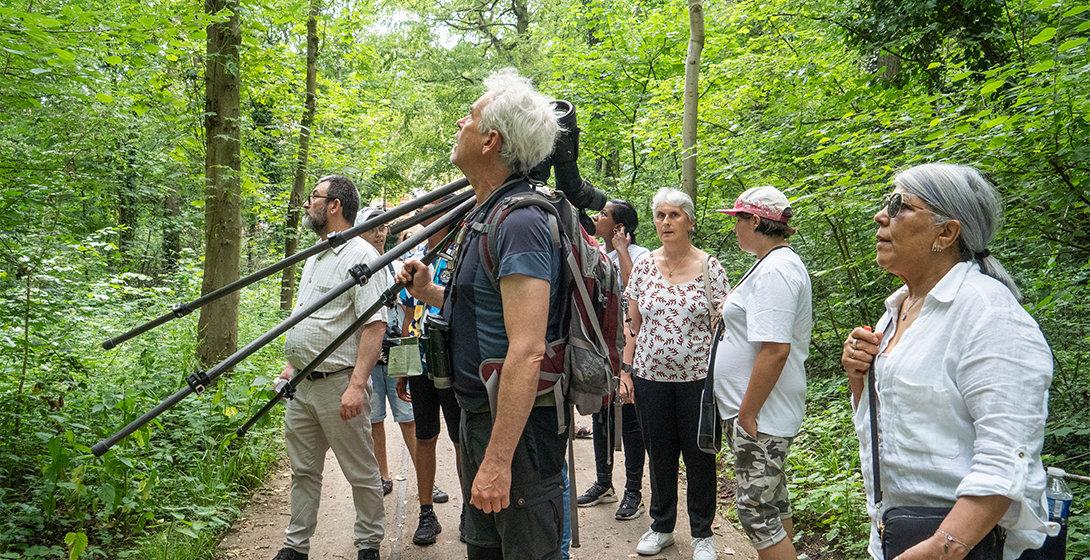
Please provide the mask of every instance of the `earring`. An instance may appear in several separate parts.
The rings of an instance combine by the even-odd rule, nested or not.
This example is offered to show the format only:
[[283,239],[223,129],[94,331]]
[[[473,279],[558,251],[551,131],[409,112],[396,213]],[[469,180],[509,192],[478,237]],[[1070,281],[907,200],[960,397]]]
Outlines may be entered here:
[[937,241],[932,247],[931,250],[934,252],[941,252],[942,250],[942,248],[938,245]]

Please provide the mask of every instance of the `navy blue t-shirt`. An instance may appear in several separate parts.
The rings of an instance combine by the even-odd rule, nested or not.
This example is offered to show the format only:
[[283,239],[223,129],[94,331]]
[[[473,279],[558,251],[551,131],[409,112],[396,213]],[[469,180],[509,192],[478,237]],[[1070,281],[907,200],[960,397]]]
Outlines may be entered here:
[[[489,280],[480,258],[481,239],[474,233],[468,235],[463,245],[465,251],[454,275],[454,298],[450,317],[454,376],[453,386],[463,409],[472,411],[488,405],[488,397],[479,372],[481,361],[489,359],[504,359],[509,343],[505,327],[501,297]],[[519,274],[549,281],[551,286],[546,341],[554,340],[559,337],[561,307],[558,299],[562,267],[560,249],[553,249],[547,215],[541,208],[527,207],[511,211],[497,229],[498,279],[511,274]],[[531,189],[525,181],[496,200]]]

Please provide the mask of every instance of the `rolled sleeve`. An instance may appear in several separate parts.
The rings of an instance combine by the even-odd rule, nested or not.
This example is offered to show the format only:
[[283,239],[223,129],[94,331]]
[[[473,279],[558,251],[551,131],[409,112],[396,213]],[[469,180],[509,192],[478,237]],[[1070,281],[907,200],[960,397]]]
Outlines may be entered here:
[[1031,469],[1040,453],[1043,443],[1040,439],[1047,416],[1047,395],[1052,376],[1052,357],[1046,342],[1037,327],[1026,314],[998,313],[993,309],[984,310],[969,337],[966,346],[978,349],[970,359],[964,360],[956,372],[955,381],[964,398],[976,435],[970,472],[960,482],[955,493],[956,497],[999,495],[1005,496],[1014,502],[1004,518],[1007,528],[1030,528],[1025,522],[1039,527],[1040,521],[1030,508],[1021,508],[1021,502],[1026,499]]

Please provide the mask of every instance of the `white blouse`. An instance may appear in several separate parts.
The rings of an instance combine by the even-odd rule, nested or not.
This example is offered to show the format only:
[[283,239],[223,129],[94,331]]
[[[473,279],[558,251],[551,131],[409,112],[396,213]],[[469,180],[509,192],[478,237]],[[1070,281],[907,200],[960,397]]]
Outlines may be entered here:
[[[956,265],[926,296],[919,315],[890,353],[880,356],[876,365],[879,399],[879,445],[884,509],[897,506],[952,506],[959,496],[1003,495],[1013,500],[999,524],[1008,530],[1003,559],[1015,560],[1025,548],[1037,548],[1057,526],[1048,522],[1044,497],[1046,475],[1041,458],[1052,364],[1051,352],[1038,326],[1002,283],[981,273],[977,263],[963,262]],[[881,516],[873,501],[869,402],[865,390],[853,418],[860,445],[860,457],[872,523],[869,550],[874,559],[882,559],[877,523]],[[904,286],[885,300],[886,312],[875,328],[884,331],[882,351],[896,331],[898,312],[908,290]]]

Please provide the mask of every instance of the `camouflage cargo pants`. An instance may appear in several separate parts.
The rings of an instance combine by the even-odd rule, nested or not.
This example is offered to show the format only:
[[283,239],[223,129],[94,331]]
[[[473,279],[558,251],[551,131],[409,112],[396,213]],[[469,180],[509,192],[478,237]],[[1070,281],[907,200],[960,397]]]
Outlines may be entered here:
[[736,418],[723,420],[723,432],[735,457],[734,465],[737,483],[736,504],[739,519],[756,550],[767,548],[779,542],[787,535],[781,520],[792,517],[785,471],[785,462],[793,438],[772,436],[760,432],[756,439],[737,426]]

